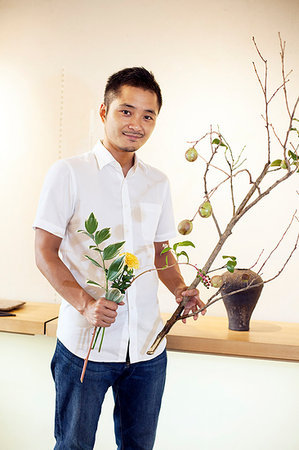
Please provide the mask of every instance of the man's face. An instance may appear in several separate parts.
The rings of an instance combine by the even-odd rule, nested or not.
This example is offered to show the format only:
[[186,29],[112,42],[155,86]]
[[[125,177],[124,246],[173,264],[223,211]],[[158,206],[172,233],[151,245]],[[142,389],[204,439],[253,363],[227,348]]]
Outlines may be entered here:
[[101,105],[100,113],[105,129],[105,134],[104,143],[105,147],[111,150],[126,152],[134,152],[144,145],[150,136],[155,126],[156,119],[159,111],[157,97],[154,92],[140,88],[125,85],[121,87],[118,95],[110,103],[108,113],[105,105]]

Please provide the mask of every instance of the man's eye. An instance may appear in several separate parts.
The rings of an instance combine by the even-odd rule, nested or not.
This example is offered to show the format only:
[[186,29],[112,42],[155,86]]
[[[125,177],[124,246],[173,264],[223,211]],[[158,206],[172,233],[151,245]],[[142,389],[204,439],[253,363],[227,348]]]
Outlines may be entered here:
[[148,115],[143,117],[147,120],[152,120],[154,119],[150,116]]
[[126,110],[121,110],[121,112],[125,115],[130,115],[130,111]]

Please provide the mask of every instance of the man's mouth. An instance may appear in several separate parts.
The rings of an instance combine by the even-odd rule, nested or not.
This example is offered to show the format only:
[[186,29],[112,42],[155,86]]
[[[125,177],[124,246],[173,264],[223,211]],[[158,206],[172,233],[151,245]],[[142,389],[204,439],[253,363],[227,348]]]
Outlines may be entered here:
[[144,134],[140,133],[124,132],[123,133],[128,139],[132,140],[136,140],[143,137],[143,135]]

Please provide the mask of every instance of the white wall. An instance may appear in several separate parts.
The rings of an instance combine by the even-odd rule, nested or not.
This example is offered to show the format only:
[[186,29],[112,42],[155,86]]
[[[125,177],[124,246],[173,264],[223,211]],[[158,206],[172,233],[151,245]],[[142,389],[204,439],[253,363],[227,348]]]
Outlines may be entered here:
[[[299,365],[295,363],[206,355],[168,352],[168,375],[158,429],[155,450],[199,450],[298,450],[299,444],[298,416],[299,412]],[[1,397],[0,416],[0,442],[1,450],[50,450],[54,445],[53,431],[54,411],[54,385],[51,379],[49,367],[55,344],[55,339],[44,336],[23,336],[0,332],[1,369],[0,374]],[[112,413],[113,409],[113,394],[108,390],[105,400],[99,425],[95,450],[115,450]]]

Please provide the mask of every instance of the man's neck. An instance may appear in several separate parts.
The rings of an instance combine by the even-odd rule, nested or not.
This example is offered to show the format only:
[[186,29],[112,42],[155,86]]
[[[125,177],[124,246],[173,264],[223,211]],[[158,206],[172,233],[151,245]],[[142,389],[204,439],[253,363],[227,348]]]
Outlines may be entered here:
[[105,140],[103,140],[102,143],[105,148],[109,151],[117,162],[121,165],[124,176],[126,176],[131,167],[133,167],[135,159],[135,152],[129,152],[118,150],[117,150],[106,144],[105,146]]

